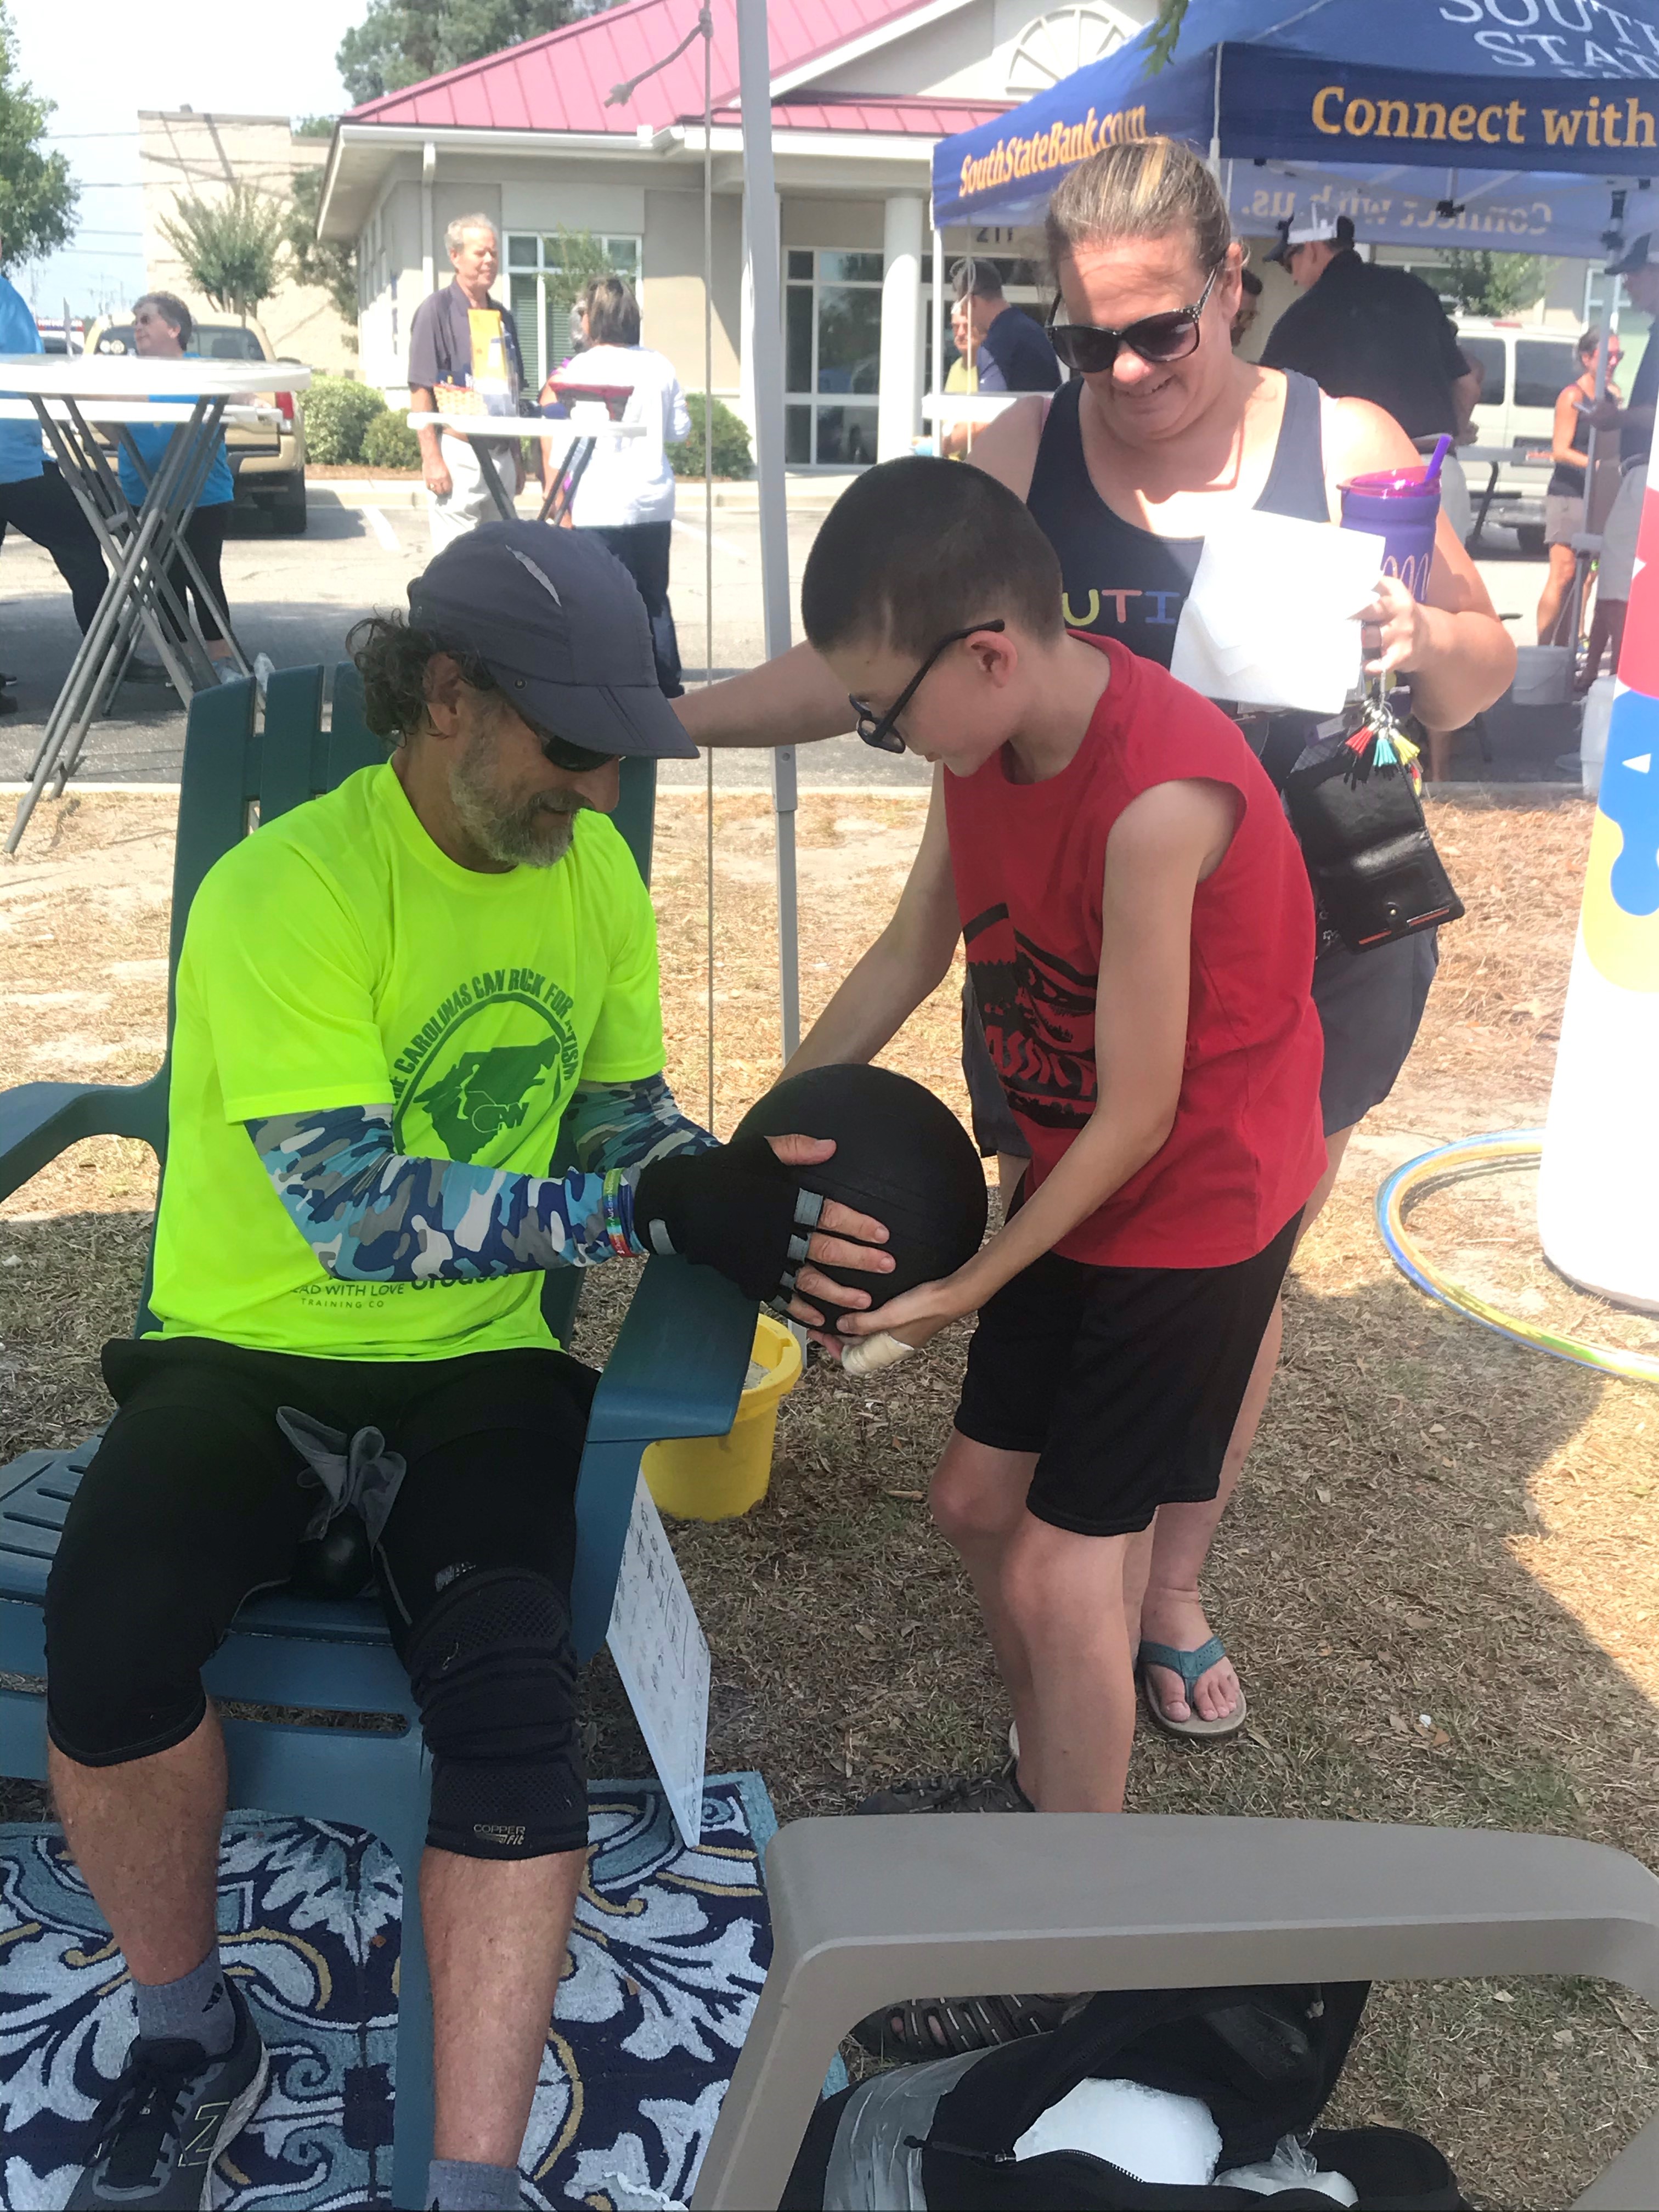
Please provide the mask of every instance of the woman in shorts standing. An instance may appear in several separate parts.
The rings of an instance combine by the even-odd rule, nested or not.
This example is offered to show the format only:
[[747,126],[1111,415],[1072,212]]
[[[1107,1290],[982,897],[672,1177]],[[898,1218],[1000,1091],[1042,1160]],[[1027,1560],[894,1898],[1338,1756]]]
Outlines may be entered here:
[[[1589,410],[1595,403],[1599,329],[1588,329],[1577,346],[1580,374],[1557,396],[1553,428],[1553,471],[1545,493],[1545,533],[1550,568],[1537,610],[1536,633],[1539,644],[1556,642],[1553,634],[1574,577],[1577,557],[1571,539],[1585,529],[1588,454],[1590,432]],[[1618,401],[1614,374],[1621,356],[1617,334],[1609,337],[1607,360],[1607,398]]]
[[[1235,356],[1230,334],[1243,301],[1243,259],[1219,188],[1198,157],[1179,142],[1158,137],[1111,148],[1073,169],[1054,192],[1048,217],[1048,246],[1061,295],[1050,337],[1077,379],[1052,396],[1018,399],[976,439],[971,459],[1024,499],[1060,556],[1067,626],[1120,641],[1166,666],[1206,532],[1249,507],[1335,523],[1341,483],[1358,473],[1421,465],[1411,441],[1391,416],[1365,400],[1330,398],[1307,380]],[[1197,1574],[1260,1420],[1279,1349],[1283,1316],[1275,1307],[1229,1449],[1217,1499],[1160,1512],[1142,1619],[1144,1678],[1152,1718],[1175,1733],[1212,1737],[1234,1734],[1245,1718],[1244,1694],[1200,1605]],[[1363,630],[1367,670],[1410,673],[1415,710],[1431,728],[1459,728],[1508,689],[1516,654],[1472,562],[1443,515],[1425,605],[1392,578],[1380,580]],[[1303,1218],[1304,1229],[1326,1199],[1355,1123],[1388,1095],[1414,1040],[1437,960],[1432,937],[1416,937],[1357,957],[1338,945],[1316,963],[1313,994],[1324,1031],[1323,1115],[1328,1165]],[[689,732],[698,744],[796,744],[852,726],[848,701],[808,646],[676,703]],[[968,1008],[964,1064],[982,1151],[997,1151],[1010,1194],[1026,1150]],[[1281,781],[1307,739],[1311,717],[1285,714],[1254,736],[1274,781]]]
[[[208,590],[202,592],[181,556],[172,562],[167,580],[181,611],[188,592],[205,651],[222,682],[234,679],[239,672],[230,644],[221,628],[218,613],[226,607],[221,558],[234,503],[234,488],[222,432],[216,442],[201,489],[183,537]],[[135,353],[141,358],[177,360],[188,354],[194,334],[193,317],[181,301],[165,292],[145,294],[133,309]],[[127,425],[118,456],[118,471],[123,492],[135,511],[141,507],[173,434],[167,425]],[[126,439],[136,447],[143,474],[127,449]],[[171,630],[177,626],[164,609],[163,617]]]

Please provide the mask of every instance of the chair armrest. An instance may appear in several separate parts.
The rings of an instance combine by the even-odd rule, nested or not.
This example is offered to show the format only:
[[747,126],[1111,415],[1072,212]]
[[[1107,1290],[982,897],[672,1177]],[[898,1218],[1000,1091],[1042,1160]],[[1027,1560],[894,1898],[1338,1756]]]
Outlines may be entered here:
[[[1499,1973],[1604,1975],[1651,2000],[1659,1995],[1659,1879],[1628,1855],[1575,1839],[1466,1830],[1189,1816],[984,1815],[800,1821],[781,1831],[769,1849],[766,1873],[774,1936],[773,1961],[692,2198],[702,2208],[776,2206],[838,2037],[868,2011],[905,1996],[1030,1989],[1163,1988],[1349,1979],[1438,1979]],[[1650,2129],[1620,2159],[1620,2174],[1650,2191],[1621,2203],[1659,2203],[1659,2130]]]
[[9,1195],[75,1142],[95,1135],[125,1135],[143,1139],[159,1152],[165,1140],[167,1083],[165,1070],[137,1086],[80,1085],[45,1082],[22,1085],[0,1093],[0,1199]]
[[589,1438],[595,1443],[648,1443],[672,1437],[724,1435],[734,1420],[751,1354],[757,1308],[714,1269],[658,1255],[648,1261],[603,1374],[590,1419]]

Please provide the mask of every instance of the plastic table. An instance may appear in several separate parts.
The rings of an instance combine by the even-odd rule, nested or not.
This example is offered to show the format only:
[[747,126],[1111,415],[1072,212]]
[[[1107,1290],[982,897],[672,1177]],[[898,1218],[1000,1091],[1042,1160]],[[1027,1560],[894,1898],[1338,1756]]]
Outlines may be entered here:
[[502,520],[516,520],[517,507],[496,471],[491,444],[525,439],[556,442],[563,436],[563,448],[556,454],[565,495],[562,502],[549,499],[539,519],[557,524],[569,507],[574,489],[601,435],[628,441],[645,436],[644,424],[611,422],[599,403],[581,404],[568,419],[541,416],[499,416],[474,413],[414,410],[406,418],[412,428],[437,428],[443,433],[467,440],[477,458],[482,476]]
[[[88,728],[112,692],[140,631],[149,637],[182,698],[218,676],[171,589],[168,573],[179,559],[212,606],[183,534],[197,506],[229,403],[308,386],[312,372],[302,364],[118,356],[0,356],[0,390],[26,404],[40,423],[47,446],[100,543],[110,569],[110,581],[47,722],[4,849],[15,850],[38,799],[49,787],[60,793],[79,757]],[[151,480],[129,440],[126,447],[148,488],[136,514],[123,492],[109,450],[95,434],[94,419],[123,434],[137,423],[165,423],[172,434]],[[215,606],[240,673],[250,671],[222,607]]]

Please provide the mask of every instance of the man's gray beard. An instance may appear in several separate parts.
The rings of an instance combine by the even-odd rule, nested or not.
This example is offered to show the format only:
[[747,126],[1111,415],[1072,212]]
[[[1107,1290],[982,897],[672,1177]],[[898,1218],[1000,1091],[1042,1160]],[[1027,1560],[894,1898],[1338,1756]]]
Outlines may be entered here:
[[489,737],[477,737],[462,754],[452,775],[451,794],[458,817],[473,842],[492,859],[508,866],[552,866],[570,849],[574,815],[586,804],[573,794],[542,795],[514,808],[503,809],[489,772],[495,759],[495,747]]

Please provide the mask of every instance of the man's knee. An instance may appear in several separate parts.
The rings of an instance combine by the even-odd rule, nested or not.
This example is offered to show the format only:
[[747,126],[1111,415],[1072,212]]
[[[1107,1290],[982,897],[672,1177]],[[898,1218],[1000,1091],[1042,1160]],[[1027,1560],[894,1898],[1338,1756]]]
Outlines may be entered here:
[[409,1670],[434,1768],[428,1844],[465,1857],[524,1860],[586,1847],[587,1791],[577,1726],[577,1668],[568,1604],[558,1587],[546,1576],[515,1569],[467,1570],[448,1586],[416,1629],[408,1649]]
[[199,1670],[209,1655],[192,1632],[195,1614],[161,1561],[144,1556],[112,1556],[106,1545],[83,1540],[62,1545],[48,1582],[45,1607],[48,1731],[56,1747],[77,1764],[95,1767],[119,1765],[167,1750],[192,1734],[206,1711]]

